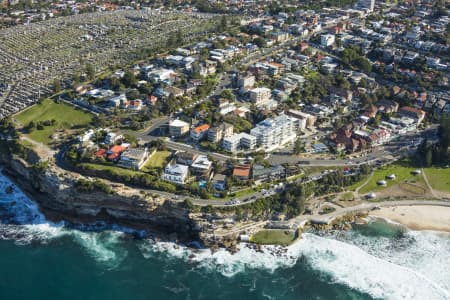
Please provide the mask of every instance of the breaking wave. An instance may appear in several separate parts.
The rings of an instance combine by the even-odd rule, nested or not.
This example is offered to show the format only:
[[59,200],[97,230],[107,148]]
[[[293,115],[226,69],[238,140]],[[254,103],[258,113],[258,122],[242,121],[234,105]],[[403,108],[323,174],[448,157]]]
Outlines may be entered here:
[[0,240],[14,240],[16,244],[23,245],[35,243],[46,244],[59,238],[70,238],[86,250],[86,252],[98,262],[103,263],[109,267],[114,267],[119,265],[122,260],[126,257],[126,251],[121,249],[121,238],[127,233],[133,232],[130,229],[117,226],[100,223],[89,226],[83,226],[82,230],[67,227],[65,222],[54,223],[47,220],[44,215],[40,212],[37,204],[30,199],[11,181],[0,174]]
[[[310,233],[303,234],[302,239],[288,247],[267,246],[259,248],[246,244],[240,244],[238,253],[232,254],[222,249],[214,252],[208,249],[195,250],[167,242],[156,242],[147,238],[136,243],[143,256],[148,259],[157,256],[163,256],[167,259],[185,261],[193,264],[197,269],[221,274],[227,278],[250,270],[263,269],[271,273],[281,268],[291,268],[299,264],[304,264],[331,279],[333,283],[344,284],[355,290],[370,294],[373,298],[394,299],[450,299],[450,238],[435,233],[407,231],[402,238],[378,236],[366,236],[354,231],[337,235],[320,236]],[[48,243],[59,238],[69,238],[79,245],[97,262],[110,268],[117,268],[128,255],[123,237],[132,230],[115,226],[100,225],[106,229],[89,231],[90,227],[75,229],[69,228],[62,222],[56,224],[48,221],[40,212],[36,204],[27,197],[7,178],[0,176],[0,239],[14,240],[17,244]]]

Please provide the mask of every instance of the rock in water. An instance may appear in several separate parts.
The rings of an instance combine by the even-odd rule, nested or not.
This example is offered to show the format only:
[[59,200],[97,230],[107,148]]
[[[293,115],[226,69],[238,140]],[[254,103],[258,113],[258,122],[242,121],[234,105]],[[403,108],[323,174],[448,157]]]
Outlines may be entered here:
[[5,189],[5,192],[8,194],[12,194],[14,191],[13,186],[11,185],[9,186]]

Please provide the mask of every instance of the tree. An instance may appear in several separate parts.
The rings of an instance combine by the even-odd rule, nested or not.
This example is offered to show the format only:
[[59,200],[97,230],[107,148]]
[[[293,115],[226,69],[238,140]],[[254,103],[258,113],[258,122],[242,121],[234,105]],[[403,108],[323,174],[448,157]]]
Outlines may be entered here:
[[232,91],[230,89],[226,89],[222,91],[221,96],[222,97],[232,101],[234,100],[234,96]]
[[89,80],[93,80],[95,77],[95,69],[93,65],[91,64],[87,64],[86,67],[86,73]]
[[125,71],[124,77],[122,79],[123,84],[127,87],[136,86],[137,82],[137,79],[135,75],[131,72],[127,71],[126,73]]
[[55,93],[57,93],[61,91],[61,82],[57,79],[55,78],[53,81],[53,89]]
[[300,138],[297,138],[297,139],[294,144],[294,148],[293,150],[294,154],[296,154],[297,155],[301,153],[304,147],[304,146]]
[[428,147],[425,154],[425,165],[426,167],[430,167],[432,164],[433,158],[432,151],[431,147]]

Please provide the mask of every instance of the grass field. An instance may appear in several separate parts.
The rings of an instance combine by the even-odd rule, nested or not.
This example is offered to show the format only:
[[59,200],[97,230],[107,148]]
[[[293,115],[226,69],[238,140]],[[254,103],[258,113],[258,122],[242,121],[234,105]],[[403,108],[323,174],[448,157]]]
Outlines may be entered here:
[[79,165],[81,166],[79,167],[87,167],[88,169],[104,171],[110,171],[113,173],[124,176],[128,176],[132,177],[136,175],[136,174],[141,172],[137,171],[136,171],[119,167],[117,167],[112,165],[108,165],[89,163],[83,163]]
[[40,121],[52,120],[56,120],[56,124],[51,126],[45,126],[43,130],[34,129],[28,136],[35,141],[46,144],[50,143],[50,137],[58,128],[71,129],[85,126],[92,122],[93,115],[70,105],[65,103],[56,103],[50,99],[46,99],[40,104],[35,105],[24,111],[16,115],[15,118],[18,122],[24,126],[26,126],[32,121],[36,123]]
[[[362,194],[379,191],[391,186],[401,183],[407,180],[412,182],[419,183],[423,182],[423,178],[422,175],[413,175],[412,172],[417,168],[409,167],[397,164],[393,164],[374,171],[374,175],[368,183],[360,189],[359,193]],[[395,174],[396,179],[392,180],[386,179],[386,175],[387,176],[391,174]],[[385,180],[387,184],[386,186],[381,186],[376,183],[381,180]]]
[[440,191],[446,192],[450,192],[450,168],[426,168],[425,171],[428,181],[433,189]]
[[251,236],[250,241],[257,244],[275,245],[289,245],[296,239],[295,232],[288,230],[262,230]]
[[353,201],[354,199],[354,194],[351,192],[347,192],[343,194],[340,199],[342,201]]
[[363,184],[367,181],[367,177],[366,177],[361,180],[357,182],[350,186],[346,187],[346,189],[350,191],[354,191]]
[[168,157],[171,155],[171,152],[166,150],[164,151],[159,151],[155,152],[152,156],[147,162],[144,167],[149,169],[152,168],[162,168],[164,167]]

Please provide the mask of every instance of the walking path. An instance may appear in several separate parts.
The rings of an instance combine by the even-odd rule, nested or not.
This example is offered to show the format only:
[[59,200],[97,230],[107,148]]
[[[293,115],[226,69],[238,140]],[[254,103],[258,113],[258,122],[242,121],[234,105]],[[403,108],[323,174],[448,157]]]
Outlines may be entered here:
[[424,169],[422,167],[421,172],[422,170],[422,175],[427,186],[430,192],[434,198],[439,198],[439,197],[430,184],[427,177]]

